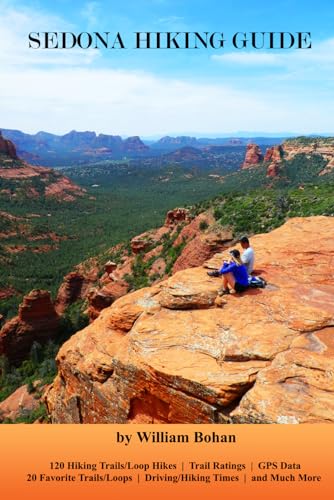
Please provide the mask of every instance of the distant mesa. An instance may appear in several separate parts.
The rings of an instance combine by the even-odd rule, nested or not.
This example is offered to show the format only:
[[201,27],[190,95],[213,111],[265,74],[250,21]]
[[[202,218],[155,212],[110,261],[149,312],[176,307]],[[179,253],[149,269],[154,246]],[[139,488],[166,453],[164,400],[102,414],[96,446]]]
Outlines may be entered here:
[[207,154],[205,153],[201,150],[200,149],[188,146],[186,146],[170,153],[164,154],[164,158],[170,161],[180,162],[181,161],[194,161],[207,158]]
[[175,146],[175,145],[179,147],[188,146],[198,146],[199,144],[198,140],[194,137],[185,136],[181,136],[175,137],[165,136],[156,142],[156,145],[169,146]]
[[123,144],[123,148],[125,152],[139,152],[148,151],[150,148],[143,143],[139,137],[140,136],[134,136],[126,139]]
[[77,185],[68,178],[60,174],[60,172],[47,167],[37,166],[33,166],[18,157],[14,143],[10,140],[5,139],[0,131],[0,179],[6,179],[6,189],[0,190],[0,196],[14,199],[20,196],[26,198],[37,198],[42,197],[53,198],[62,201],[71,202],[84,195],[86,191]]
[[129,137],[123,140],[121,136],[115,135],[97,134],[91,131],[78,132],[73,130],[61,136],[41,131],[35,134],[27,134],[17,130],[3,129],[4,135],[16,144],[20,157],[35,164],[41,163],[48,166],[58,165],[60,161],[70,164],[79,161],[91,161],[102,160],[107,158],[114,159],[120,159],[126,156],[136,157],[145,155],[150,149],[138,136]]
[[2,135],[2,133],[0,130],[0,154],[3,155],[7,156],[12,159],[17,159],[16,149],[13,143],[9,140],[4,139]]

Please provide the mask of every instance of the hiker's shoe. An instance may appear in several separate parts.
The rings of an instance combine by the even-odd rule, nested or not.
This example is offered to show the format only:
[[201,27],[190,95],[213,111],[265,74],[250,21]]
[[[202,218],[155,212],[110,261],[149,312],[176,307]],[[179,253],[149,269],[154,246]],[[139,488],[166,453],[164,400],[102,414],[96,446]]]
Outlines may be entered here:
[[230,294],[230,293],[229,289],[221,289],[218,291],[218,295],[221,296],[225,295]]

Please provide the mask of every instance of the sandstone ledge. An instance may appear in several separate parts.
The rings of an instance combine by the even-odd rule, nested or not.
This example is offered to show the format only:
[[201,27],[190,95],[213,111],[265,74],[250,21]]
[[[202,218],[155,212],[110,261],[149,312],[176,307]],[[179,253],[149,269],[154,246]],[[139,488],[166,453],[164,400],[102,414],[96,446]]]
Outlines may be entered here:
[[334,372],[333,368],[334,282],[333,278],[334,260],[334,219],[330,217],[294,218],[269,234],[255,236],[252,241],[256,254],[256,269],[270,283],[266,289],[249,291],[241,295],[231,295],[217,302],[217,293],[222,281],[206,276],[207,268],[220,265],[224,254],[217,255],[203,266],[179,272],[158,285],[129,294],[117,300],[90,325],[67,341],[58,353],[58,375],[45,397],[51,420],[55,423],[177,423],[263,422],[274,423],[334,422]]

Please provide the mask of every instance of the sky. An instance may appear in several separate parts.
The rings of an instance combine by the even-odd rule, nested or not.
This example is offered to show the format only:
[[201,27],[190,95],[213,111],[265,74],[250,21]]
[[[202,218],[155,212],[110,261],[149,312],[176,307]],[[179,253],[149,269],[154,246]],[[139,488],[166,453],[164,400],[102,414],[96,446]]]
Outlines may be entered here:
[[[72,129],[125,136],[158,137],[164,135],[216,136],[241,132],[287,134],[334,133],[334,2],[327,0],[242,1],[238,0],[89,0],[85,1],[51,0],[0,0],[0,127],[35,133],[41,130],[63,135]],[[119,31],[127,49],[29,49],[29,32],[80,32],[109,32],[112,39]],[[139,50],[134,47],[135,32],[222,32],[226,41],[221,49],[201,49]],[[250,46],[240,49],[233,47],[232,38],[236,32],[246,33],[249,39],[251,32],[311,32],[312,49],[256,49]]]

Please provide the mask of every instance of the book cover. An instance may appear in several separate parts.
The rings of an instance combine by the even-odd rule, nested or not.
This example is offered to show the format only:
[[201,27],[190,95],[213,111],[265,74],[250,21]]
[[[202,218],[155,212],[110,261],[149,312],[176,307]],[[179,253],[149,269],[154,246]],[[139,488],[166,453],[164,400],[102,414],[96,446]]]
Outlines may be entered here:
[[4,496],[86,498],[96,494],[99,498],[145,496],[199,497],[216,492],[251,498],[330,497],[333,408],[333,226],[334,133],[332,129],[333,84],[333,7],[329,1],[311,2],[179,1],[175,0],[73,1],[0,0],[0,420],[1,424],[0,489]]

